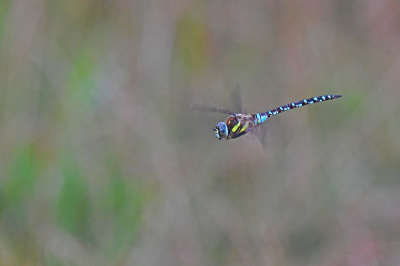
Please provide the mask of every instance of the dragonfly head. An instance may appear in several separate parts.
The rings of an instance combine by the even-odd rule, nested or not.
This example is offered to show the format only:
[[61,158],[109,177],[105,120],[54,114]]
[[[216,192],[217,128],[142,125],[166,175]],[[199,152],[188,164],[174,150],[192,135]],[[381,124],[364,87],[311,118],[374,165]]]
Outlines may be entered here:
[[226,124],[227,123],[221,122],[217,124],[216,127],[213,128],[214,135],[219,139],[225,139],[227,138],[229,133],[228,132],[228,128]]

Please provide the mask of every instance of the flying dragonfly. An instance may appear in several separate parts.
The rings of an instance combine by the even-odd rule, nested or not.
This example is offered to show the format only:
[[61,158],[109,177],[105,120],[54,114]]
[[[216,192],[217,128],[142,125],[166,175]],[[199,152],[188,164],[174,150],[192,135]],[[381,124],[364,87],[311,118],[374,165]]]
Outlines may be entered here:
[[262,113],[246,114],[245,113],[242,107],[240,95],[236,89],[233,94],[236,102],[240,107],[241,113],[235,113],[228,109],[222,108],[212,104],[192,103],[191,108],[195,110],[204,111],[218,112],[231,115],[226,120],[217,124],[213,129],[214,135],[220,140],[237,138],[247,133],[256,131],[255,130],[269,118],[283,112],[300,107],[320,102],[336,99],[342,97],[342,95],[324,95],[293,102]]

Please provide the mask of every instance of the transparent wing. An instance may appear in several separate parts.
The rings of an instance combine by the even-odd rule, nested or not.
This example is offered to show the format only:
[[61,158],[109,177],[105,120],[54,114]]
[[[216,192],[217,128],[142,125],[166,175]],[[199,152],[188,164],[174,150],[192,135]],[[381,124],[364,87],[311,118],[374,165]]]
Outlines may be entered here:
[[239,86],[237,85],[233,91],[232,90],[231,97],[233,101],[235,110],[241,111],[239,112],[241,113],[245,113],[243,106],[243,102],[242,97]]
[[254,134],[259,140],[261,144],[263,149],[266,150],[267,144],[266,138],[267,132],[266,125],[258,125],[252,130],[252,134]]
[[192,102],[190,106],[191,109],[199,111],[218,112],[227,114],[232,115],[234,114],[234,112],[228,109],[223,108],[215,105],[211,103],[204,103],[200,101],[201,102]]

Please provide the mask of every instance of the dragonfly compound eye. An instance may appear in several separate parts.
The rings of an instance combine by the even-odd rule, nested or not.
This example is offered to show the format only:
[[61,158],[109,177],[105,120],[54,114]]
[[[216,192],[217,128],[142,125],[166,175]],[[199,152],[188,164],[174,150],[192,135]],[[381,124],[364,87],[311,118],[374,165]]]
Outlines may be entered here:
[[219,133],[220,138],[227,138],[228,134],[228,129],[227,125],[223,122],[221,122],[217,124],[217,126]]

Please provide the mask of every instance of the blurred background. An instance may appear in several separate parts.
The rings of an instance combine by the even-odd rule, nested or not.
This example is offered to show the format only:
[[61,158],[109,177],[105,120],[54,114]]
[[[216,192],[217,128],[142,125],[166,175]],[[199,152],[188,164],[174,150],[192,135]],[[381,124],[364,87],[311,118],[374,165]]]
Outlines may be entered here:
[[[2,0],[0,8],[0,265],[325,265],[400,265],[400,2],[396,0],[315,0],[201,1],[71,0],[61,1],[39,0]],[[249,134],[235,140],[218,141],[211,132],[215,124],[227,118],[224,114],[193,111],[189,107],[191,102],[200,100],[232,108],[231,93],[236,86],[240,87],[246,112],[261,112],[301,99],[327,94],[344,94],[342,98],[286,112],[268,120],[265,151],[256,137]]]

